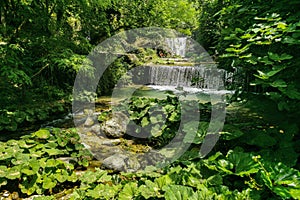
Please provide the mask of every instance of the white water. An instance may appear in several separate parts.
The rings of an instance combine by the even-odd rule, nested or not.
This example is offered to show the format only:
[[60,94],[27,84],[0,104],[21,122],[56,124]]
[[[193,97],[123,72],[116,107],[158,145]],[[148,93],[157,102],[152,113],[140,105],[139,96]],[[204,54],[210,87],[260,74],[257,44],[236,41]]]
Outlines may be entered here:
[[151,85],[147,85],[147,87],[157,90],[162,91],[172,91],[176,94],[185,93],[194,94],[198,93],[211,94],[222,94],[220,95],[227,94],[233,94],[233,91],[225,90],[208,89],[204,89],[189,87],[183,87],[179,88],[175,86],[165,86]]
[[205,89],[213,89],[218,90],[223,89],[224,84],[223,79],[224,74],[224,70],[219,69],[215,68],[208,68],[204,66],[149,66],[149,75],[150,79],[149,81],[151,85],[165,86],[186,87],[191,87]]
[[187,38],[185,37],[179,37],[177,38],[167,38],[166,41],[167,44],[171,50],[173,54],[178,55],[182,57],[185,57],[186,49],[186,42]]

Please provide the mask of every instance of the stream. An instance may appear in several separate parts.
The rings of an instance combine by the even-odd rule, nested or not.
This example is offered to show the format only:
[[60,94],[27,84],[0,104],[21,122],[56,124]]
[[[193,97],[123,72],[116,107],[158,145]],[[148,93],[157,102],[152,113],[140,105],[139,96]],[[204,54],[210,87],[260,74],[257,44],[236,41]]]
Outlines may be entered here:
[[[210,103],[213,105],[220,103],[225,105],[225,96],[230,95],[232,91],[225,90],[224,83],[227,78],[225,71],[217,68],[215,64],[206,64],[188,63],[185,57],[185,39],[179,38],[178,40],[168,41],[169,45],[175,54],[183,56],[180,58],[175,58],[172,65],[160,64],[150,64],[135,68],[127,72],[125,75],[131,77],[132,83],[126,86],[121,82],[116,84],[111,96],[102,96],[97,99],[92,107],[75,109],[81,111],[74,113],[69,113],[64,116],[45,123],[41,124],[40,128],[46,128],[50,129],[54,127],[61,128],[76,128],[81,138],[82,143],[94,156],[100,163],[111,169],[118,171],[136,171],[144,168],[150,165],[155,165],[159,162],[166,161],[168,157],[172,158],[181,147],[176,144],[184,138],[178,138],[174,137],[177,141],[167,145],[161,149],[157,150],[146,144],[140,143],[133,137],[126,137],[133,134],[127,132],[127,126],[131,122],[130,118],[121,112],[116,111],[121,102],[132,97],[146,97],[160,99],[167,99],[169,95],[176,96],[179,102],[185,101],[196,102],[195,107],[186,117],[190,118],[194,116],[193,121],[199,121],[200,113],[198,103]],[[224,124],[225,112],[221,111],[215,111],[212,107],[212,116],[211,120],[212,124]],[[100,124],[98,118],[101,113],[112,110],[112,116]],[[201,152],[205,155],[211,150],[209,146]],[[206,132],[220,130],[210,126]],[[181,114],[180,123],[188,123],[188,121],[184,121]],[[217,121],[213,118],[220,118]],[[223,106],[224,111],[226,106]]]

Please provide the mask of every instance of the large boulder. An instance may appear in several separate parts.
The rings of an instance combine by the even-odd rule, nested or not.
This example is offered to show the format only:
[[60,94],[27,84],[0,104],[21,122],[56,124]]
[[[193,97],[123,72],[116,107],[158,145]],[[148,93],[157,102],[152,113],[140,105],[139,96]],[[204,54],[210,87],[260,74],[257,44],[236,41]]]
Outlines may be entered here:
[[124,152],[120,152],[122,153],[116,153],[112,155],[109,157],[105,158],[102,162],[103,165],[108,168],[111,169],[118,171],[134,172],[140,169],[141,166],[136,156],[136,155]]
[[103,165],[107,167],[108,168],[113,169],[117,171],[121,171],[124,170],[126,164],[126,160],[129,158],[125,155],[121,154],[115,154],[103,160]]
[[123,137],[126,132],[128,121],[129,123],[129,119],[124,113],[120,112],[116,112],[114,113],[113,113],[112,117],[101,124],[101,130],[106,136],[115,138],[119,138]]

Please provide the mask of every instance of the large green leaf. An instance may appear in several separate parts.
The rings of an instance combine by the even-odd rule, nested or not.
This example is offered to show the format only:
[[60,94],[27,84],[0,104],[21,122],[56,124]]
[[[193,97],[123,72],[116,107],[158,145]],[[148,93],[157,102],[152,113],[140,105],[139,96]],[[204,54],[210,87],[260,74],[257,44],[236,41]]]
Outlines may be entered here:
[[33,134],[36,136],[41,139],[48,139],[50,137],[50,133],[49,130],[43,129],[41,129],[37,131]]
[[136,197],[138,193],[138,186],[136,182],[130,182],[128,183],[124,186],[122,190],[119,194],[118,199],[121,200],[130,200],[134,199],[135,195]]
[[300,93],[296,83],[292,82],[285,88],[279,88],[280,91],[284,94],[288,96],[289,98],[293,99],[300,100]]
[[27,164],[29,162],[30,158],[30,154],[26,154],[19,152],[21,153],[18,153],[16,154],[14,159],[11,160],[12,164],[17,165],[23,164]]
[[285,199],[288,198],[295,197],[299,200],[299,196],[294,196],[299,193],[300,187],[300,172],[292,168],[290,168],[281,163],[264,163],[264,167],[265,169],[260,171],[261,177],[267,186],[268,187],[274,192],[278,195]]
[[276,87],[280,88],[287,87],[287,83],[283,80],[279,79],[280,80],[276,80],[270,84],[272,87]]
[[0,167],[0,178],[7,176],[6,175],[7,167],[2,165]]
[[160,189],[156,182],[155,183],[149,180],[146,180],[144,185],[141,185],[138,189],[139,193],[146,199],[148,199],[152,197],[160,197],[163,195],[160,193]]
[[23,167],[21,170],[22,173],[28,176],[30,176],[35,174],[37,173],[28,167]]
[[55,187],[57,183],[57,181],[52,179],[51,177],[45,177],[44,176],[43,181],[42,187],[45,189],[51,189]]
[[0,176],[0,187],[3,186],[7,185],[7,183],[8,183],[6,178],[1,178]]
[[80,178],[80,179],[83,183],[87,183],[88,184],[96,182],[97,178],[98,179],[92,171],[86,171]]
[[176,108],[174,105],[168,104],[167,105],[163,107],[163,110],[165,114],[173,113],[173,112]]
[[114,197],[118,194],[119,188],[120,190],[121,185],[116,185],[110,186],[112,185],[99,184],[93,189],[87,191],[86,195],[93,198],[94,199],[100,199],[98,198],[109,200],[114,199]]
[[207,133],[207,130],[209,126],[209,123],[207,122],[200,122],[200,123],[196,121],[191,121],[185,124],[184,125],[183,130],[186,134],[183,141],[187,143],[191,143],[200,144],[204,139]]
[[151,131],[151,135],[154,137],[158,137],[162,135],[163,134],[162,127],[158,124],[156,124],[156,125],[152,127]]
[[281,55],[275,53],[269,52],[268,51],[269,58],[275,61],[279,61],[292,59],[294,57],[285,53]]
[[141,121],[141,126],[144,127],[148,125],[149,125],[149,121],[147,117],[143,117]]
[[6,178],[13,180],[15,179],[19,179],[21,176],[21,166],[13,166],[15,167],[8,168],[6,172]]
[[50,155],[48,156],[60,155],[64,155],[66,152],[62,150],[56,149],[44,149],[42,150]]
[[166,200],[198,200],[195,197],[195,193],[194,193],[192,188],[190,187],[179,185],[169,185],[164,188],[165,192],[164,196]]
[[68,180],[69,176],[69,172],[68,174],[67,170],[63,169],[58,169],[54,175],[55,179],[59,182],[62,183]]
[[103,183],[111,181],[112,177],[111,175],[108,175],[108,172],[104,170],[102,170],[98,168],[95,168],[97,169],[93,172],[94,171],[86,171],[80,178],[80,179],[83,183],[90,184],[96,182],[101,182]]
[[248,175],[253,173],[257,173],[260,169],[260,167],[258,163],[254,161],[253,156],[253,155],[249,153],[239,152],[231,150],[230,150],[227,155],[228,161],[232,163],[233,165],[233,172],[237,175],[241,176]]
[[160,189],[163,189],[163,187],[172,183],[173,181],[170,177],[169,175],[166,175],[156,178],[154,182],[155,182]]

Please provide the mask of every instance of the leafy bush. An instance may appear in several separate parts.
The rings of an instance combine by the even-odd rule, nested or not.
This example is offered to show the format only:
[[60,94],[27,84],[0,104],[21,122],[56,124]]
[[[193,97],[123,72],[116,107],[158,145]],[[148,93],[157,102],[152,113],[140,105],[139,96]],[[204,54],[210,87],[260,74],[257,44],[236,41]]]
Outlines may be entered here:
[[[135,96],[124,102],[118,109],[124,111],[129,116],[130,122],[128,126],[128,133],[137,138],[147,138],[149,144],[151,144],[155,147],[160,147],[165,145],[170,142],[179,131],[179,126],[181,122],[181,118],[182,112],[187,113],[194,107],[192,105],[190,109],[187,105],[183,111],[181,107],[181,104],[176,96],[172,95],[168,95],[167,97],[163,99],[144,97],[137,97]],[[209,122],[203,122],[191,121],[184,125],[182,131],[186,133],[192,132],[194,130],[189,130],[191,126],[196,123],[196,127],[200,129],[195,131],[199,133],[193,141],[194,137],[190,138],[188,133],[184,142],[191,143],[196,143],[198,144],[203,141],[206,134],[206,130],[208,127]],[[198,104],[201,106],[200,111],[202,120],[209,120],[210,116],[210,104],[200,104],[196,101],[190,101],[190,105]],[[100,119],[103,120],[104,115],[100,115]]]
[[0,131],[15,131],[25,125],[27,126],[32,125],[35,123],[42,122],[51,119],[51,115],[57,115],[65,113],[69,109],[67,103],[65,104],[61,102],[55,102],[50,105],[48,104],[40,105],[40,107],[32,107],[32,105],[22,109],[16,109],[18,110],[12,108],[4,109],[0,109]]
[[128,125],[129,132],[132,132],[136,134],[137,138],[148,138],[150,142],[156,145],[157,147],[165,144],[171,140],[176,134],[178,130],[180,119],[181,113],[180,109],[180,105],[177,97],[168,95],[166,99],[162,99],[142,97],[133,97],[129,100],[128,105],[124,107],[129,109],[124,111],[127,112],[132,123]]
[[[68,195],[69,199],[154,199],[158,198],[165,199],[241,199],[265,199],[272,196],[276,199],[286,199],[290,198],[299,199],[300,183],[300,172],[279,161],[274,160],[274,156],[269,157],[263,152],[267,150],[271,153],[272,149],[264,149],[259,152],[246,151],[248,144],[255,145],[246,139],[239,128],[227,125],[221,135],[220,143],[233,141],[235,145],[237,140],[245,141],[235,147],[231,145],[228,150],[222,146],[217,146],[208,158],[200,159],[197,143],[177,161],[162,169],[150,168],[135,173],[129,172],[113,172],[98,168],[82,171],[85,167],[89,166],[92,156],[79,141],[79,136],[74,129],[63,130],[59,129],[42,129],[29,135],[23,136],[18,140],[10,140],[6,142],[1,142],[0,155],[0,181],[1,189],[19,193],[23,197],[35,194],[40,194],[42,199],[55,199],[60,195]],[[69,194],[64,194],[64,192],[70,188]]]
[[[42,129],[30,135],[22,136],[20,140],[10,140],[6,142],[1,142],[0,155],[0,182],[1,188],[11,189],[14,191],[19,191],[24,194],[31,195],[35,193],[42,194],[56,190],[62,190],[64,185],[74,183],[79,180],[76,175],[74,169],[80,165],[84,166],[88,166],[88,160],[91,159],[91,154],[86,150],[84,150],[84,146],[79,143],[79,135],[73,130],[63,131],[59,129],[54,129],[50,130]],[[68,162],[58,159],[57,158],[71,157]]]

